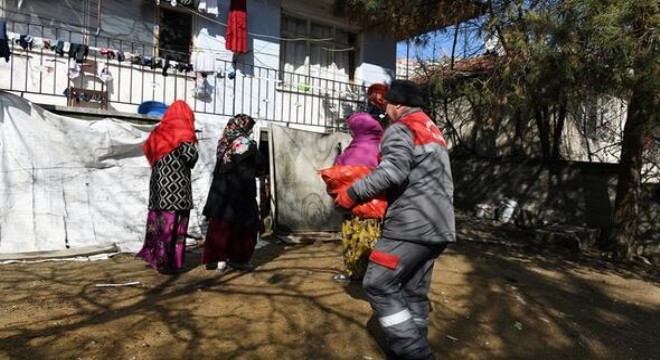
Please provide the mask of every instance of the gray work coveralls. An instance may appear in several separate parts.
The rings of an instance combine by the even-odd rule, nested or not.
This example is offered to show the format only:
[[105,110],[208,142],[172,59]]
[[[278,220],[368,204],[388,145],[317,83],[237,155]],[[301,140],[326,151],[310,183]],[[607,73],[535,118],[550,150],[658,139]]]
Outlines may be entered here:
[[453,200],[453,183],[448,152],[443,135],[429,117],[417,108],[411,108],[386,128],[381,145],[381,162],[375,170],[348,189],[348,195],[358,203],[366,201],[383,192],[387,195],[388,207],[383,220],[381,237],[372,252],[363,283],[368,299],[381,326],[387,336],[390,351],[399,359],[430,359],[434,357],[426,336],[430,305],[428,297],[434,261],[444,250],[449,242],[456,242]]

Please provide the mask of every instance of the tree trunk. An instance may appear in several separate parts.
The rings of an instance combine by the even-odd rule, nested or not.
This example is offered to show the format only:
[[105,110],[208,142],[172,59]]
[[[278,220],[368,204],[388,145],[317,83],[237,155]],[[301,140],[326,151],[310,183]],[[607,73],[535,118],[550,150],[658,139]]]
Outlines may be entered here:
[[653,115],[648,112],[648,101],[653,98],[653,94],[647,94],[639,85],[634,90],[628,107],[626,123],[624,129],[622,144],[622,149],[618,175],[615,204],[613,214],[612,225],[609,237],[610,244],[614,245],[616,258],[623,260],[631,260],[633,255],[633,249],[638,222],[638,207],[641,191],[641,175],[644,133],[645,125]]
[[524,156],[526,153],[524,148],[523,131],[523,119],[522,110],[518,106],[515,111],[514,117],[515,123],[515,129],[513,143],[513,155],[520,156]]
[[551,156],[551,146],[549,132],[550,129],[547,108],[539,105],[534,105],[534,115],[539,133],[539,139],[541,143],[542,157],[543,160],[549,160]]
[[561,141],[562,137],[563,129],[565,125],[565,121],[567,114],[567,99],[562,99],[559,105],[559,111],[558,111],[556,123],[553,135],[553,152],[552,157],[554,161],[560,160],[561,156]]

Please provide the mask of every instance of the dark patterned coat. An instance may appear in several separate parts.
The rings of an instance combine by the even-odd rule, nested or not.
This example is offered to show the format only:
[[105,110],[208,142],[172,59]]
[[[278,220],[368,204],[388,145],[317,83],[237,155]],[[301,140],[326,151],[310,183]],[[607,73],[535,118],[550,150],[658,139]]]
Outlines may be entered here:
[[232,156],[232,166],[225,171],[220,171],[220,160],[217,161],[213,178],[203,213],[208,218],[224,219],[234,226],[247,226],[255,223],[258,219],[259,214],[256,199],[256,178],[267,171],[267,164],[265,159],[259,151],[255,142],[250,141],[247,151],[242,154]]
[[163,157],[154,164],[151,175],[150,182],[149,210],[188,210],[193,207],[192,198],[191,171],[198,159],[198,152],[194,143],[181,143],[177,148]]

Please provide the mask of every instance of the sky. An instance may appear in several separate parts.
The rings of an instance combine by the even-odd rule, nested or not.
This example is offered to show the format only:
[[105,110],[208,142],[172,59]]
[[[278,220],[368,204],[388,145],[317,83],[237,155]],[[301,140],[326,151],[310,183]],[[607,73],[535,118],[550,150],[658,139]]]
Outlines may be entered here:
[[[402,41],[397,44],[397,58],[405,58],[408,53],[411,60],[419,58],[422,60],[436,60],[440,59],[444,56],[449,57],[451,54],[453,39],[455,30],[455,26],[451,26],[441,30],[431,32],[427,34],[428,42],[424,45],[419,46],[415,45],[413,41],[408,42]],[[459,33],[456,46],[456,57],[468,57],[475,54],[479,54],[483,53],[483,46],[484,40],[479,37],[476,30],[471,26],[467,24],[460,24]]]

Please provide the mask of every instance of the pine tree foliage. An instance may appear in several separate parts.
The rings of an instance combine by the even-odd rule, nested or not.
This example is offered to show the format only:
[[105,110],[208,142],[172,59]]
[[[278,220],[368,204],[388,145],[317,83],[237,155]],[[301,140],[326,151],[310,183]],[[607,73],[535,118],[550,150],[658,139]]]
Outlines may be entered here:
[[479,15],[485,10],[482,2],[474,0],[456,0],[452,1],[446,0],[439,1],[425,0],[335,0],[335,13],[346,17],[367,31],[373,31],[399,39],[407,39],[435,29],[442,28]]
[[[551,161],[561,158],[559,146],[568,108],[589,98],[601,96],[614,96],[628,101],[627,116],[621,148],[621,156],[615,205],[609,237],[610,245],[620,259],[631,259],[635,245],[641,184],[642,153],[645,139],[660,127],[660,31],[660,2],[654,0],[487,0],[474,11],[464,10],[475,2],[346,0],[339,0],[338,4],[347,12],[349,18],[372,29],[401,38],[435,26],[452,24],[470,14],[484,14],[476,23],[484,39],[492,35],[499,40],[503,55],[490,57],[493,63],[488,74],[467,79],[451,65],[429,75],[429,85],[437,99],[467,98],[483,115],[485,126],[492,126],[502,111],[509,111],[519,121],[533,121],[544,158]],[[447,11],[453,4],[457,4],[455,11]]]

